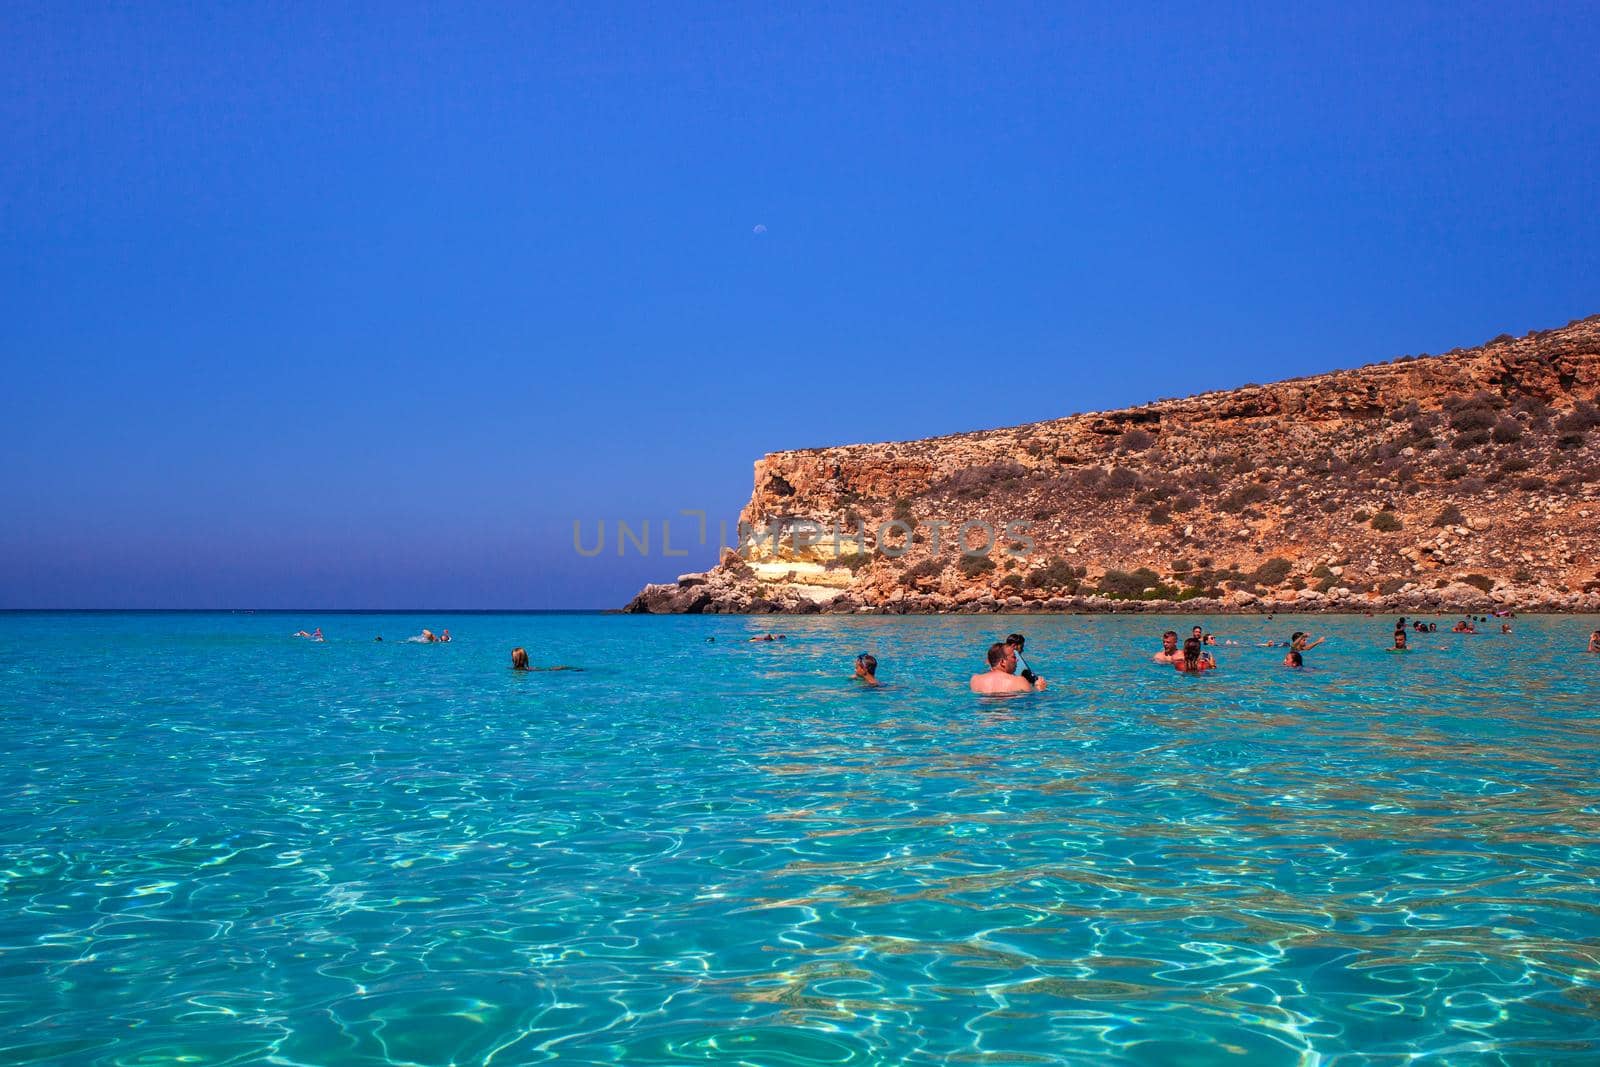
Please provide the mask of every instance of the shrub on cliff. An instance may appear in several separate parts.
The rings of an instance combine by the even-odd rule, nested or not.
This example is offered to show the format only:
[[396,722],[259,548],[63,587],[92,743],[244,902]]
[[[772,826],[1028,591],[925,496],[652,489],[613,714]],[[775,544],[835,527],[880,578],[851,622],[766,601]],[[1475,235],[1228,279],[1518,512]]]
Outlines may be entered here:
[[1102,484],[1103,489],[1119,494],[1131,493],[1140,486],[1141,480],[1137,472],[1125,467],[1118,466],[1113,468],[1105,478]]
[[938,557],[929,557],[908,568],[901,576],[901,583],[906,586],[911,586],[921,579],[930,578],[935,578],[942,574],[946,565],[946,561]]
[[1491,429],[1496,423],[1495,412],[1486,406],[1479,407],[1475,406],[1456,411],[1451,416],[1449,426],[1457,432],[1466,432]]
[[1517,399],[1513,406],[1513,410],[1533,418],[1537,418],[1548,415],[1549,411],[1548,405],[1538,398],[1531,395],[1523,395]]
[[988,555],[963,555],[958,564],[958,568],[963,576],[970,578],[975,578],[985,574],[992,573],[997,568],[994,562]]
[[1271,491],[1267,486],[1252,482],[1229,492],[1216,504],[1219,510],[1230,513],[1236,513],[1242,511],[1251,504],[1264,501],[1271,497]]
[[1402,527],[1401,520],[1391,511],[1385,509],[1372,516],[1371,527],[1380,532],[1392,532],[1399,531]]
[[1573,410],[1556,420],[1556,428],[1561,431],[1581,433],[1590,429],[1600,426],[1600,409],[1593,404],[1579,401]]
[[1494,583],[1493,579],[1481,574],[1470,574],[1460,579],[1463,583],[1477,588],[1481,591],[1487,593],[1493,589]]
[[1521,425],[1513,418],[1503,416],[1496,420],[1491,432],[1491,437],[1494,442],[1502,444],[1514,443],[1522,439],[1523,433]]
[[1119,440],[1119,447],[1121,451],[1131,453],[1141,452],[1151,447],[1155,441],[1155,436],[1142,429],[1132,429],[1123,433]]
[[[1098,584],[1097,592],[1102,596],[1114,599],[1174,599],[1179,591],[1163,584],[1160,576],[1148,568],[1142,567],[1130,573],[1115,569],[1107,571]],[[1148,595],[1146,589],[1152,590]]]
[[1432,527],[1459,526],[1465,521],[1463,513],[1453,502],[1446,505],[1432,521]]
[[1452,447],[1457,451],[1464,451],[1482,446],[1488,443],[1490,439],[1490,433],[1488,429],[1474,429],[1469,431],[1457,434],[1452,441]]
[[1289,560],[1279,557],[1273,557],[1258,567],[1251,576],[1252,581],[1263,586],[1274,587],[1282,584],[1292,570],[1292,565]]
[[1026,476],[1029,472],[1027,467],[1012,461],[1002,461],[958,470],[950,475],[942,487],[960,496],[973,496],[980,495],[992,487],[1000,486]]
[[842,567],[847,568],[854,574],[872,562],[872,554],[867,552],[853,552],[843,554],[827,562],[825,566],[829,569],[834,569]]
[[1530,469],[1533,465],[1532,461],[1523,455],[1512,455],[1503,460],[1499,468],[1501,474],[1516,474]]
[[1061,590],[1070,595],[1077,592],[1080,584],[1079,580],[1080,576],[1079,569],[1068,563],[1058,560],[1053,561],[1029,574],[1026,580],[1027,587],[1039,589]]

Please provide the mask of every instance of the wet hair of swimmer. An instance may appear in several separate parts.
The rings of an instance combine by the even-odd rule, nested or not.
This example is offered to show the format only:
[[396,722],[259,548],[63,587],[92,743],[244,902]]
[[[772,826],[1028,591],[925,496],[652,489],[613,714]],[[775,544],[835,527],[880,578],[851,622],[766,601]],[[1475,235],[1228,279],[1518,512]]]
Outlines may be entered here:
[[857,658],[857,662],[865,669],[868,674],[875,676],[878,665],[876,658],[868,653],[860,653]]
[[512,662],[512,669],[517,670],[529,670],[529,658],[525,649],[521,647],[517,647],[512,650],[511,656]]
[[998,666],[1005,658],[1008,646],[1003,642],[996,642],[989,647],[987,654],[987,659],[988,665],[992,668]]
[[[1013,633],[1006,638],[1005,644],[1014,647],[1020,657],[1024,649],[1026,640],[1023,634]],[[1031,684],[1036,681],[1038,675],[1025,665],[1018,675]]]
[[1301,653],[1297,651],[1291,651],[1289,655],[1290,662],[1295,667],[1303,667],[1303,657]]
[[1185,640],[1183,644],[1183,655],[1186,662],[1190,664],[1195,664],[1200,660],[1202,643],[1199,638],[1191,637]]

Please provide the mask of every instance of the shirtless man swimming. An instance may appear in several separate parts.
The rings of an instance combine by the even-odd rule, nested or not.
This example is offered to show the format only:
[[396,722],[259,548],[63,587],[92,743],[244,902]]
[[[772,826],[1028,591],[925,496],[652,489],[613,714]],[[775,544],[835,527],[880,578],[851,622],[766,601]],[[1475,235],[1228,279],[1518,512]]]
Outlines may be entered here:
[[1046,685],[1044,678],[1038,678],[1031,684],[1014,673],[1017,666],[1015,649],[1003,642],[998,642],[990,646],[987,655],[988,671],[971,676],[969,687],[975,693],[987,695],[1021,693],[1044,689]]
[[1596,630],[1591,635],[1589,642],[1587,651],[1590,653],[1600,653],[1600,630]]
[[1175,631],[1169,630],[1162,634],[1162,649],[1152,656],[1154,662],[1164,664],[1172,664],[1176,658],[1181,656],[1178,646],[1177,635]]

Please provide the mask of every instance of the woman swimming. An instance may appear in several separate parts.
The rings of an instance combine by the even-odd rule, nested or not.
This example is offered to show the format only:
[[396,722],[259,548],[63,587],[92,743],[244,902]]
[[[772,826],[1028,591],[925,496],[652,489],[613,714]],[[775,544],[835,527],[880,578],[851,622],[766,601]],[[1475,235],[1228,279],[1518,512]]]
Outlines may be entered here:
[[1201,639],[1190,636],[1183,644],[1182,656],[1173,661],[1176,670],[1183,673],[1198,674],[1217,668],[1214,659],[1202,653]]
[[511,651],[511,670],[525,672],[541,672],[568,671],[581,672],[583,668],[564,665],[535,667],[529,666],[529,658],[525,648],[518,646]]

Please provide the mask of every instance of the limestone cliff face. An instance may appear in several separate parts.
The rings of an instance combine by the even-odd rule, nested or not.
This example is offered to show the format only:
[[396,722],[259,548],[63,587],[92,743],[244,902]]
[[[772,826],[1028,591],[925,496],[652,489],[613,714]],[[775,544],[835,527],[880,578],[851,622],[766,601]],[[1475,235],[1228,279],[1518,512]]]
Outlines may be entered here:
[[1021,426],[916,441],[773,453],[756,462],[754,492],[740,519],[769,536],[750,538],[711,572],[644,590],[629,611],[1268,610],[1463,609],[1600,610],[1600,316],[1519,338],[1501,337],[1479,348]]

